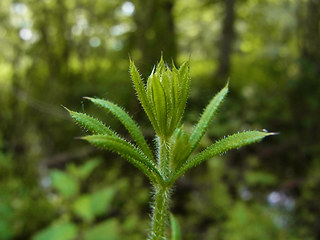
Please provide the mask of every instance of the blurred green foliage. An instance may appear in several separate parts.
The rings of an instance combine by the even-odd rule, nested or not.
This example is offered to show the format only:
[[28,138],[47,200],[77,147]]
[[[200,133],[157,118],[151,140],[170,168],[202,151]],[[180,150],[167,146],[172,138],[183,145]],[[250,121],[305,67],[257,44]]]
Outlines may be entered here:
[[[194,123],[211,96],[230,78],[230,96],[201,144],[205,147],[226,133],[253,128],[281,132],[279,136],[256,146],[232,152],[221,158],[214,158],[177,182],[173,198],[172,211],[180,225],[183,239],[302,239],[311,240],[320,238],[319,174],[320,170],[320,129],[319,125],[320,93],[319,83],[320,75],[320,2],[315,0],[225,0],[175,0],[125,1],[47,0],[43,1],[27,0],[1,0],[0,5],[0,213],[0,239],[8,240],[31,239],[101,239],[143,239],[147,232],[150,212],[147,180],[141,177],[133,167],[111,154],[98,152],[72,137],[83,135],[73,125],[61,105],[92,114],[91,104],[78,104],[83,96],[94,96],[111,99],[126,108],[140,124],[150,144],[151,128],[134,95],[128,72],[128,55],[136,61],[143,74],[148,73],[163,51],[167,62],[176,61],[177,65],[191,57],[192,89],[184,121]],[[98,117],[108,123],[120,133],[125,133],[110,116],[102,113]],[[229,57],[229,71],[223,75],[218,75],[221,64],[221,56]],[[229,52],[222,48],[223,38],[231,43]],[[233,21],[225,24],[233,16]]]
[[[119,239],[119,221],[111,218],[97,224],[92,223],[97,217],[107,214],[117,189],[114,185],[109,187],[84,194],[79,195],[79,189],[81,186],[81,181],[87,178],[90,174],[100,163],[99,159],[92,159],[78,167],[70,165],[67,172],[56,170],[50,170],[50,181],[51,179],[53,189],[57,191],[56,202],[60,202],[57,206],[58,208],[61,203],[63,205],[62,214],[52,223],[44,229],[37,233],[32,238],[33,240],[56,239],[75,239],[77,235],[82,235],[84,240],[107,239],[111,240],[115,239]],[[70,221],[73,214],[77,221]]]

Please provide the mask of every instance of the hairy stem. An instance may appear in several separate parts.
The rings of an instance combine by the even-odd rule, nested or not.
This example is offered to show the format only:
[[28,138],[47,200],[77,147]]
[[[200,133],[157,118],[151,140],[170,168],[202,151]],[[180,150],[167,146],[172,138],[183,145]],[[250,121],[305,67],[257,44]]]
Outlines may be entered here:
[[166,228],[169,216],[169,209],[170,193],[170,189],[171,188],[167,187],[160,186],[155,188],[154,198],[153,209],[152,222],[152,226],[151,233],[149,237],[149,240],[165,240],[167,239],[165,235]]
[[169,172],[169,168],[168,155],[169,157],[168,149],[168,145],[167,141],[166,141],[161,138],[160,137],[159,144],[159,150],[158,155],[159,153],[158,160],[159,158],[158,164],[159,162],[159,168],[161,173],[166,180],[168,177]]
[[[167,239],[165,235],[167,223],[169,218],[169,211],[170,191],[170,187],[163,184],[158,184],[154,186],[154,197],[153,201],[152,225],[151,232],[149,236],[149,240],[163,240]],[[169,154],[168,151],[167,142],[163,138],[159,137],[158,146],[158,157],[157,155],[158,163],[158,167],[160,172],[166,181],[168,177],[169,173],[169,167],[168,158]]]

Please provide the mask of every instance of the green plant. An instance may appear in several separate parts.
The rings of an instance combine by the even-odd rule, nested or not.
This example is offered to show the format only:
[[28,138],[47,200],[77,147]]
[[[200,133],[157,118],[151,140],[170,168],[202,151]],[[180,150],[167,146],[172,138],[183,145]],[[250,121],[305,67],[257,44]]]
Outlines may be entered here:
[[[228,91],[228,84],[213,98],[205,109],[191,133],[186,132],[181,122],[190,89],[190,82],[189,61],[185,62],[178,70],[174,65],[171,70],[161,59],[150,75],[145,86],[134,63],[130,60],[130,70],[131,78],[141,104],[145,111],[156,133],[155,142],[155,155],[151,150],[137,124],[121,107],[107,100],[85,97],[92,102],[113,114],[124,126],[130,134],[134,143],[129,142],[98,120],[85,114],[68,110],[74,121],[93,134],[82,138],[97,147],[115,152],[125,158],[145,174],[150,180],[153,186],[153,207],[151,232],[148,237],[151,240],[167,239],[166,235],[166,225],[169,218],[169,206],[172,187],[177,179],[195,166],[212,157],[223,153],[229,150],[241,147],[258,141],[271,134],[264,131],[247,131],[228,136],[216,142],[199,153],[192,155],[195,149],[208,128],[213,117]],[[173,233],[178,231],[177,224],[172,216]],[[180,234],[172,234],[176,239],[180,239]]]
[[54,191],[55,200],[51,201],[52,206],[60,214],[54,217],[50,223],[32,236],[31,240],[52,240],[56,239],[65,240],[77,239],[81,236],[82,240],[97,240],[101,239],[108,240],[116,240],[121,239],[119,235],[120,231],[120,225],[118,220],[114,218],[108,218],[103,221],[95,222],[96,219],[106,214],[110,211],[113,200],[120,187],[121,180],[114,185],[104,186],[102,188],[92,189],[84,193],[81,189],[83,185],[94,170],[98,168],[101,163],[101,159],[98,158],[88,159],[84,164],[78,165],[71,163],[67,164],[66,170],[51,169],[49,173],[52,188]]

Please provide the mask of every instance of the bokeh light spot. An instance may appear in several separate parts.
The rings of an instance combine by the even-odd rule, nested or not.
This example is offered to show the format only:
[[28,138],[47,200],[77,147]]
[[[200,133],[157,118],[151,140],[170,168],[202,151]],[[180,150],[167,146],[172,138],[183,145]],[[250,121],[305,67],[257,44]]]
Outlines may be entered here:
[[27,28],[22,28],[19,32],[19,34],[20,38],[26,41],[30,41],[31,40],[33,35],[31,30]]
[[121,10],[123,14],[123,15],[127,16],[131,16],[134,13],[135,7],[133,3],[129,1],[125,1],[127,2],[124,2],[121,8]]
[[96,37],[92,37],[91,39],[90,37],[89,43],[91,47],[99,47],[101,43],[101,42],[100,38]]

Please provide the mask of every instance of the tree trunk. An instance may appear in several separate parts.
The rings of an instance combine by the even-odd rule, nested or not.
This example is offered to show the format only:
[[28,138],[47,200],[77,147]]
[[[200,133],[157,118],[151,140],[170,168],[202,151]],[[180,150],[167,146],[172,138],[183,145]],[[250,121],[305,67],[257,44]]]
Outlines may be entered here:
[[225,10],[225,15],[222,24],[220,44],[219,55],[219,63],[216,75],[216,78],[220,80],[220,82],[225,82],[228,77],[229,77],[230,67],[230,58],[232,51],[232,45],[234,40],[235,34],[234,26],[235,18],[235,1],[237,0],[224,0],[223,2]]
[[[299,159],[299,165],[307,172],[314,166],[314,162],[320,154],[320,150],[317,144],[320,140],[319,112],[320,106],[319,98],[320,94],[319,82],[320,70],[320,50],[319,46],[320,40],[320,0],[309,0],[305,2],[301,2],[297,8],[298,16],[298,35],[300,50],[300,57],[299,61],[300,67],[300,72],[298,77],[292,81],[290,94],[292,117],[291,126],[297,134],[295,141],[295,145],[296,149],[301,149],[301,140],[303,139],[304,149],[296,152],[296,158]],[[297,224],[303,224],[309,227],[309,233],[316,239],[320,239],[320,207],[314,193],[313,198],[307,198],[302,195],[299,201],[298,214],[302,221]],[[302,187],[303,191],[316,192],[315,184],[311,186],[310,181],[317,181],[309,174],[307,179]],[[306,218],[306,211],[312,218]]]
[[165,61],[169,63],[173,60],[174,61],[177,53],[175,29],[173,15],[174,0],[150,0],[148,1],[140,0],[135,1],[136,10],[134,18],[137,28],[134,36],[134,47],[141,53],[141,58],[138,64],[141,73],[145,75],[150,73],[155,63],[159,60],[162,53]]

